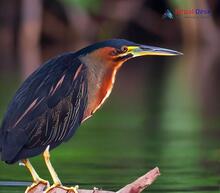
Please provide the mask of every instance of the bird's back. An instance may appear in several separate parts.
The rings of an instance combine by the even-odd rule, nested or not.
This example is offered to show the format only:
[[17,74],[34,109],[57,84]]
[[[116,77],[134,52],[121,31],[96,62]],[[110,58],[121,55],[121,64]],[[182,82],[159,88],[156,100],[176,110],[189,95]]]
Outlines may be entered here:
[[9,106],[2,123],[0,130],[0,145],[1,159],[9,164],[25,158],[34,156],[41,153],[49,145],[53,148],[69,138],[75,131],[82,121],[84,112],[87,102],[87,81],[86,76],[87,70],[85,65],[72,53],[68,53],[50,60],[31,75],[25,81],[18,90]]

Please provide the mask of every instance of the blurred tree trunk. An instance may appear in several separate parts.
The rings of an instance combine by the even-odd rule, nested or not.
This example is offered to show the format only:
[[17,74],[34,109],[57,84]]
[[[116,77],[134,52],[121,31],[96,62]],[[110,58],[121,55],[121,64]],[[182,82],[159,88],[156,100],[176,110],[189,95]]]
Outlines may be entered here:
[[[199,105],[201,105],[202,113],[205,118],[205,125],[208,125],[208,128],[212,127],[210,124],[210,119],[212,122],[219,119],[220,107],[219,99],[220,95],[219,88],[219,74],[220,70],[219,63],[219,52],[218,48],[219,44],[219,34],[220,30],[214,19],[214,15],[212,12],[210,15],[204,16],[201,19],[202,15],[192,19],[183,17],[179,17],[182,29],[184,55],[182,63],[187,65],[186,66],[182,65],[179,69],[181,72],[185,72],[187,84],[191,86],[191,90],[198,97]],[[174,7],[195,8],[200,8],[207,10],[211,10],[209,2],[207,0],[193,1],[176,1],[172,0]],[[211,1],[213,4],[218,2]]]
[[16,9],[17,1],[16,3],[13,1],[9,0],[7,1],[1,1],[0,4],[0,35],[0,53],[1,63],[0,62],[1,70],[2,72],[2,69],[12,69],[12,64],[16,63],[15,62],[14,51],[15,51],[14,46],[14,24]]
[[21,65],[21,70],[23,80],[26,77],[38,67],[41,61],[39,41],[41,33],[42,19],[42,1],[40,0],[22,0],[21,3],[21,21],[19,35],[19,54]]
[[[219,96],[220,98],[219,84],[220,76],[219,78],[220,67],[219,63],[220,59],[218,46],[220,42],[219,37],[220,30],[218,25],[214,21],[213,13],[206,19],[198,20],[199,31],[202,44],[203,45],[199,45],[198,60],[196,63],[196,71],[198,74],[197,82],[199,91],[198,92],[202,105],[205,116],[211,121],[215,120],[219,120],[220,109]],[[196,2],[197,7],[202,7],[208,9],[210,9],[208,2],[204,0]],[[219,129],[219,125],[214,125],[216,127]],[[209,127],[213,127],[209,123],[208,123]]]

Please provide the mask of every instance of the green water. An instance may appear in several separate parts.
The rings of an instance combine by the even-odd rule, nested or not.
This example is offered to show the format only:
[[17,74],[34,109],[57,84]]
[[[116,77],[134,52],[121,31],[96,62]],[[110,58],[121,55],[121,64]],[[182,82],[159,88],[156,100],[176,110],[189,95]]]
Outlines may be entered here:
[[[153,185],[146,190],[146,192],[173,192],[177,193],[186,192],[220,192],[220,140],[216,135],[207,133],[195,100],[191,96],[180,78],[179,70],[177,69],[170,73],[163,86],[165,88],[160,99],[156,103],[159,110],[155,111],[150,111],[147,107],[152,105],[152,101],[145,101],[145,95],[142,101],[135,100],[129,96],[125,99],[121,99],[117,93],[122,88],[118,83],[116,86],[116,91],[112,94],[111,98],[104,107],[92,118],[82,125],[74,137],[68,142],[51,152],[52,162],[60,177],[64,184],[71,185],[79,184],[81,188],[89,188],[96,187],[109,190],[117,190],[134,180],[156,166],[160,167],[161,175]],[[7,165],[0,162],[0,192],[24,192],[25,185],[32,180],[25,168],[17,165]],[[16,86],[17,86],[3,79],[1,82],[1,93],[1,116],[4,111],[6,105]],[[31,159],[32,163],[42,178],[51,180],[44,164],[41,156]],[[6,184],[10,181],[10,186]]]

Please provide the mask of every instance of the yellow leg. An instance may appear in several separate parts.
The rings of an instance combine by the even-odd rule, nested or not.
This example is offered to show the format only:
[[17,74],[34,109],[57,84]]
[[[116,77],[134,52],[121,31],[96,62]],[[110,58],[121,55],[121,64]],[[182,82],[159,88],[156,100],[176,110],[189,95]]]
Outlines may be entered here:
[[38,182],[40,178],[38,174],[37,173],[28,159],[24,159],[26,160],[22,160],[22,162],[29,171],[32,177],[34,182]]
[[44,151],[43,155],[46,165],[53,180],[53,184],[54,183],[51,187],[47,188],[45,192],[47,193],[52,192],[53,189],[55,188],[59,188],[67,191],[68,192],[79,193],[77,192],[78,186],[72,187],[68,187],[62,186],[62,184],[50,161],[50,155],[49,150],[50,146],[47,146],[46,150]]
[[49,186],[49,182],[45,180],[41,179],[33,167],[28,159],[24,159],[23,161],[22,159],[22,162],[24,165],[29,171],[33,179],[33,182],[31,186],[27,187],[27,188],[25,192],[26,193],[30,192],[33,189],[38,185],[41,184],[45,185],[41,187],[46,187],[44,186],[48,187]]
[[46,165],[53,180],[54,184],[61,185],[61,183],[60,179],[59,179],[57,174],[54,169],[50,161],[50,160],[49,145],[44,152],[43,155]]

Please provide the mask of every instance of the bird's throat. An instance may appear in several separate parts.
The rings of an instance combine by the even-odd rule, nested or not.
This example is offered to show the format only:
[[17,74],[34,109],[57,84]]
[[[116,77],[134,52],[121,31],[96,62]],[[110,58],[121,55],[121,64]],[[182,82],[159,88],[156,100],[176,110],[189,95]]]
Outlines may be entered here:
[[[104,103],[111,93],[115,80],[116,75],[118,68],[113,68],[115,69],[110,69],[104,73],[102,78],[99,81],[101,82],[96,81],[93,78],[89,79],[94,81],[95,82],[88,82],[88,102],[87,107],[85,111],[83,121],[84,121],[90,117],[92,116],[92,114],[96,112]],[[92,76],[91,74],[90,76]]]
[[109,96],[112,90],[115,80],[116,74],[119,68],[120,68],[124,61],[117,61],[113,60],[109,54],[108,55],[109,51],[108,48],[96,51],[81,57],[80,59],[83,63],[87,65],[88,85],[88,97],[87,106],[84,113],[83,121],[84,121],[90,117],[91,117],[93,113],[97,111],[103,104]]

